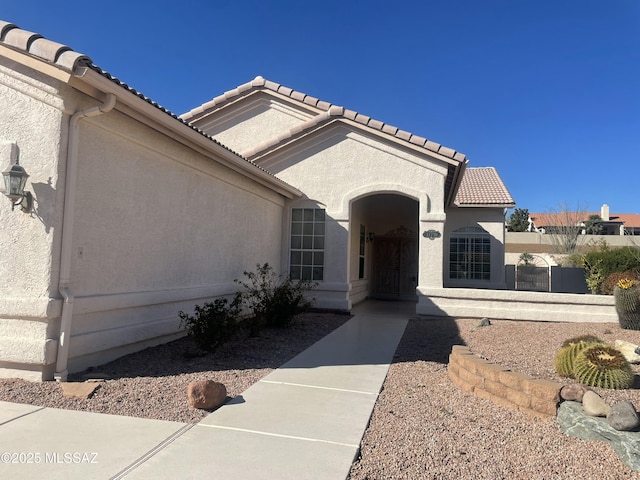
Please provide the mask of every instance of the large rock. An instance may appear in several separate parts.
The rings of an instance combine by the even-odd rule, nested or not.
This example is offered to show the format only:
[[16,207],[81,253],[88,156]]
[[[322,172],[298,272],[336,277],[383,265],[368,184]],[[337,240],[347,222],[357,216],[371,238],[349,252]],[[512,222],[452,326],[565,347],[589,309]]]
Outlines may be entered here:
[[601,397],[595,392],[590,390],[585,392],[582,398],[582,403],[583,409],[586,414],[590,416],[602,417],[606,417],[610,411],[611,408],[602,397]]
[[562,431],[567,435],[585,440],[592,440],[608,442],[616,453],[622,462],[634,470],[640,472],[640,433],[634,432],[618,431],[612,428],[604,418],[588,416],[584,412],[581,404],[577,402],[565,401],[560,404],[557,413],[557,421]]
[[221,383],[210,380],[196,380],[191,382],[190,382],[187,388],[187,394],[189,405],[194,408],[208,410],[215,409],[224,403],[227,394],[226,387]]
[[611,406],[611,410],[606,418],[611,427],[619,431],[630,431],[636,429],[640,424],[640,420],[633,404],[630,401],[624,400],[616,403]]
[[560,397],[564,400],[582,402],[583,397],[586,392],[590,390],[589,388],[581,384],[569,384],[562,387],[560,391]]
[[100,383],[96,382],[61,382],[62,389],[62,393],[64,397],[85,399],[89,399],[100,386]]
[[622,353],[625,358],[629,363],[636,364],[640,363],[640,346],[634,344],[623,340],[615,340],[614,347]]

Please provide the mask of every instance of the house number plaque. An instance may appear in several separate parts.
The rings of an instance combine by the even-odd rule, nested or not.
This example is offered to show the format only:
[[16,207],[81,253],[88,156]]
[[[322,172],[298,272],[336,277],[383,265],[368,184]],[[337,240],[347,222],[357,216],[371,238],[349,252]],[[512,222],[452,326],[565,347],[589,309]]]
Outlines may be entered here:
[[437,238],[441,237],[441,233],[439,231],[435,230],[428,230],[423,232],[423,236],[428,239],[433,240]]

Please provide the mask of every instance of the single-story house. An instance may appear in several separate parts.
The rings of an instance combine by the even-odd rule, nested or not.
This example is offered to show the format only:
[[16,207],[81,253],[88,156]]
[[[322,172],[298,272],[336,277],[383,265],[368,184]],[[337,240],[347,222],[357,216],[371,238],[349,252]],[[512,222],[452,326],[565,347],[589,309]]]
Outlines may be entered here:
[[8,22],[0,21],[0,170],[18,169],[29,174],[24,196],[0,199],[0,277],[0,377],[18,376],[35,380],[65,379],[68,374],[180,336],[178,310],[191,311],[195,304],[233,293],[243,272],[266,262],[297,279],[307,278],[319,283],[314,293],[317,308],[347,311],[365,298],[415,299],[417,313],[435,314],[428,293],[451,287],[504,289],[504,214],[515,203],[494,168],[468,168],[465,154],[358,113],[258,77],[178,117],[95,65],[89,57]]

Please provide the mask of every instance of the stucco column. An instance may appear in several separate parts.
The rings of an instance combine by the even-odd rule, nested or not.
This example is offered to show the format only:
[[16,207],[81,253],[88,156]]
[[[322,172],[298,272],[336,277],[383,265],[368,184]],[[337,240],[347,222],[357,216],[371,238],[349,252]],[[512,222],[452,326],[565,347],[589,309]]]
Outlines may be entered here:
[[446,214],[442,213],[430,214],[422,215],[419,222],[419,278],[418,289],[425,288],[443,288],[444,244],[444,226]]
[[324,280],[320,282],[314,294],[324,307],[339,310],[348,310],[352,307],[349,298],[349,219],[341,217],[327,210],[325,241],[325,255]]

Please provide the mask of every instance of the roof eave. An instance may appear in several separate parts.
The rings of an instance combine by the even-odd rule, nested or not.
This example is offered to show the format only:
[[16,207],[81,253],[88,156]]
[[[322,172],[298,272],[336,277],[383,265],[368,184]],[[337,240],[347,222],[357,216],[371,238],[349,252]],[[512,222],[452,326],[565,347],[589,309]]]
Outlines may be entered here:
[[475,204],[455,203],[454,205],[459,208],[514,208],[516,204],[514,203],[495,203]]
[[465,171],[469,162],[466,158],[458,164],[454,172],[452,182],[452,186],[449,192],[448,197],[446,201],[446,207],[453,205],[463,177]]

